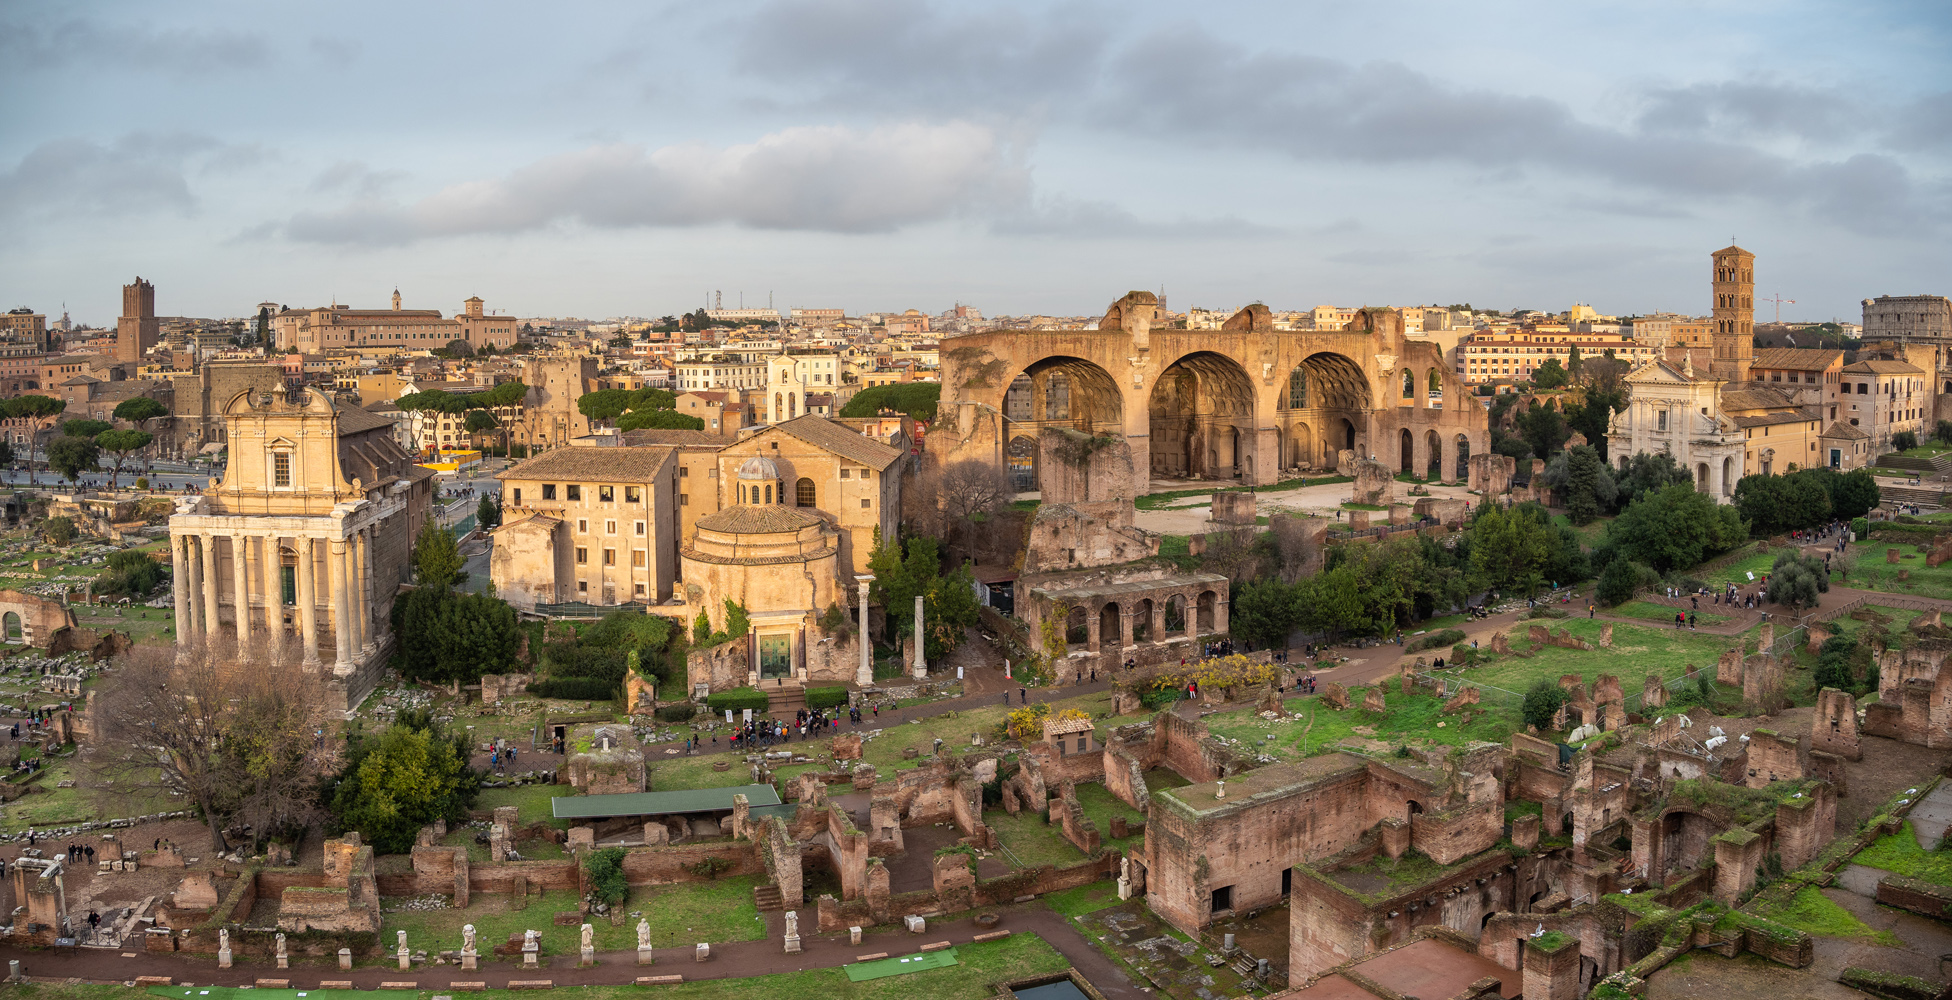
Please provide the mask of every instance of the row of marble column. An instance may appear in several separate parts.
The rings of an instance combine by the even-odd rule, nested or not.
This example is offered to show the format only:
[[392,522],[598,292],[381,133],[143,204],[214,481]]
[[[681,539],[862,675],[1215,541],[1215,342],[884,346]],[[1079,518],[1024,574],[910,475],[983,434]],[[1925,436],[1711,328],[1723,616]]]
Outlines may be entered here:
[[[284,623],[283,550],[289,547],[295,554],[295,608],[304,664],[310,669],[318,666],[319,603],[328,605],[335,639],[334,672],[346,672],[372,654],[375,641],[371,625],[372,525],[340,538],[290,537],[267,532],[203,532],[172,535],[172,554],[177,573],[174,589],[176,623],[180,640],[209,639],[219,632],[219,538],[229,538],[236,639],[248,643],[252,629],[252,580],[257,581],[262,615],[261,631],[273,663],[282,660],[288,640]],[[326,585],[322,594],[316,559],[322,546],[326,555]]]
[[[1214,596],[1210,623],[1201,626],[1198,620],[1201,591],[1188,594],[1167,594],[1163,600],[1156,597],[1152,599],[1147,642],[1156,643],[1172,638],[1193,638],[1200,635],[1227,631],[1228,603],[1214,591],[1203,591]],[[1130,602],[1115,602],[1119,610],[1119,649],[1128,648],[1137,644],[1136,635],[1137,624],[1143,614],[1142,599]],[[1108,637],[1104,636],[1101,622],[1104,603],[1094,609],[1088,608],[1085,618],[1087,651],[1099,652]],[[1182,608],[1183,630],[1169,635],[1166,628],[1167,610],[1172,596],[1180,596],[1184,599]]]

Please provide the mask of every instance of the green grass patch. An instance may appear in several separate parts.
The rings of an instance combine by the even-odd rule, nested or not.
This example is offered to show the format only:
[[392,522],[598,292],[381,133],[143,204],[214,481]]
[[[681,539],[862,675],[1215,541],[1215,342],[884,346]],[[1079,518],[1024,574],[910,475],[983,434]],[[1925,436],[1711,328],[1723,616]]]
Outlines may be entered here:
[[[1610,609],[1609,613],[1621,616],[1667,623],[1671,625],[1677,612],[1685,609],[1669,607],[1645,601],[1632,601]],[[1729,616],[1700,611],[1691,612],[1695,617],[1696,625],[1721,625],[1731,620]]]
[[[987,812],[983,819],[996,833],[1008,856],[1025,868],[1042,865],[1065,866],[1075,864],[1085,859],[1084,853],[1064,838],[1061,827],[1047,822],[1042,814],[1026,809],[1013,816],[1005,812]],[[1100,826],[1101,837],[1105,829]]]
[[1344,501],[1340,506],[1345,509],[1378,512],[1390,509],[1383,505],[1363,504],[1350,501]]
[[[1847,573],[1840,579],[1837,573],[1832,574],[1832,583],[1855,588],[1909,596],[1939,599],[1952,599],[1952,562],[1931,568],[1927,566],[1923,557],[1916,554],[1914,545],[1871,541],[1857,545]],[[1885,562],[1884,553],[1885,548],[1899,548],[1901,556],[1914,556],[1894,565]],[[1899,580],[1899,572],[1904,572],[1907,579]]]
[[[1514,629],[1510,634],[1512,649],[1533,652],[1529,658],[1516,655],[1501,657],[1484,666],[1474,666],[1463,671],[1463,680],[1522,694],[1535,682],[1542,679],[1556,682],[1562,675],[1577,674],[1589,683],[1603,673],[1620,677],[1625,690],[1637,691],[1645,674],[1656,673],[1669,681],[1684,675],[1692,665],[1712,667],[1734,639],[1681,629],[1613,623],[1613,649],[1582,650],[1548,646],[1533,648],[1524,630]],[[1604,622],[1582,618],[1538,622],[1555,634],[1563,629],[1597,647]],[[1488,654],[1488,645],[1479,652]],[[1492,695],[1486,692],[1487,705]]]
[[1046,905],[1053,911],[1070,918],[1075,918],[1120,904],[1115,882],[1102,880],[1084,886],[1047,894],[1042,897]]
[[[638,914],[650,924],[655,947],[683,947],[699,942],[762,940],[767,932],[753,899],[753,891],[762,879],[755,875],[723,878],[713,882],[633,888],[624,906],[625,914]],[[433,950],[459,947],[462,925],[473,922],[483,952],[526,929],[541,928],[543,954],[574,954],[580,946],[580,927],[554,925],[549,918],[555,912],[576,909],[578,900],[573,892],[553,891],[529,900],[527,909],[514,909],[507,897],[478,896],[467,909],[415,910],[383,913],[383,936],[406,929],[410,943]],[[635,949],[637,915],[630,915],[618,927],[602,916],[591,920],[597,950]]]
[[1393,687],[1384,690],[1388,711],[1379,717],[1359,708],[1365,689],[1351,689],[1351,708],[1338,712],[1321,704],[1321,694],[1283,700],[1285,708],[1300,719],[1265,720],[1248,707],[1206,717],[1210,733],[1246,744],[1246,749],[1284,760],[1297,760],[1332,751],[1344,744],[1360,746],[1372,740],[1394,745],[1413,743],[1458,746],[1474,741],[1503,742],[1518,725],[1515,699],[1508,707],[1500,705],[1495,695],[1486,695],[1468,724],[1461,723],[1461,716],[1444,716],[1441,700],[1417,690],[1406,696]]
[[536,784],[517,787],[483,789],[477,799],[472,811],[492,814],[495,807],[514,806],[518,808],[518,818],[521,823],[547,822],[560,829],[568,829],[568,820],[558,820],[553,817],[551,801],[556,797],[576,794],[577,790],[569,785],[547,784]]
[[1142,832],[1120,839],[1113,839],[1110,834],[1112,817],[1123,816],[1130,824],[1144,824],[1146,814],[1132,808],[1120,800],[1102,783],[1091,782],[1076,784],[1077,797],[1086,815],[1097,826],[1103,846],[1123,854],[1127,849],[1142,847],[1144,838]]
[[1899,832],[1881,837],[1853,859],[1857,863],[1938,885],[1952,886],[1952,852],[1927,851],[1919,846],[1911,823],[1907,819]]
[[1751,910],[1757,915],[1815,936],[1862,940],[1889,947],[1903,947],[1903,942],[1889,931],[1877,931],[1861,921],[1851,912],[1830,899],[1814,886],[1805,886],[1785,900],[1760,900]]
[[[1734,583],[1744,585],[1758,581],[1770,570],[1778,553],[1773,550],[1766,552],[1755,552],[1699,577],[1712,588],[1718,584]],[[1750,580],[1749,573],[1754,573],[1754,579]]]

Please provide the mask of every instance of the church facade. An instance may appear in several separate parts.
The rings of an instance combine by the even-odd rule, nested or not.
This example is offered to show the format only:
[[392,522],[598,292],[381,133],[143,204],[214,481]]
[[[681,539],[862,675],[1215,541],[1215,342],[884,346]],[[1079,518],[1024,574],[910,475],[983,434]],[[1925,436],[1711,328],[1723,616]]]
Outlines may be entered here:
[[222,409],[230,458],[223,480],[200,495],[181,499],[170,524],[179,653],[200,650],[276,669],[296,668],[322,675],[330,709],[350,710],[371,691],[391,650],[390,612],[397,587],[409,580],[413,540],[431,512],[433,471],[416,466],[392,439],[390,423],[358,408],[340,406],[315,389],[287,390],[282,384],[236,392]]

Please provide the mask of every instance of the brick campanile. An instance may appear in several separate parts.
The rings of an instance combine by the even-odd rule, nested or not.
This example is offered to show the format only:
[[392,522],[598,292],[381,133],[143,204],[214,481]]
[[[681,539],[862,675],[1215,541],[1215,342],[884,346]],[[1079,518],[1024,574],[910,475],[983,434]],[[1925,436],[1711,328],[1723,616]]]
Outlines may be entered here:
[[1732,245],[1712,254],[1713,284],[1712,340],[1713,348],[1713,372],[1718,377],[1737,384],[1749,382],[1753,356],[1753,253]]
[[159,336],[159,323],[155,313],[155,290],[153,284],[138,277],[133,284],[122,286],[123,296],[122,312],[117,323],[116,357],[119,362],[140,363],[147,351],[157,343]]

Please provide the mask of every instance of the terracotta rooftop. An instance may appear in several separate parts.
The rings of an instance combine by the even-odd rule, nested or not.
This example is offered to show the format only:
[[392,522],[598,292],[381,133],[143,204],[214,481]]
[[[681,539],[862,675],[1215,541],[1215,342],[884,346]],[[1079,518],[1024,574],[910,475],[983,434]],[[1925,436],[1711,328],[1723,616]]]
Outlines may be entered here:
[[1796,404],[1786,393],[1767,386],[1746,386],[1742,388],[1729,388],[1722,393],[1721,407],[1724,412],[1792,407]]
[[1819,436],[1826,438],[1834,438],[1848,440],[1865,440],[1869,439],[1869,434],[1860,428],[1841,421],[1836,421]]
[[339,414],[339,435],[344,435],[361,433],[379,428],[391,428],[393,425],[391,421],[359,407],[335,402],[334,406]]
[[733,443],[733,438],[701,430],[681,429],[641,429],[623,432],[623,440],[627,446],[705,446],[720,447]]
[[902,452],[870,439],[847,427],[822,416],[809,414],[774,425],[772,429],[786,433],[842,457],[877,470],[884,470],[902,456]]
[[1864,360],[1844,367],[1843,372],[1850,374],[1875,374],[1884,375],[1923,374],[1923,370],[1906,362],[1883,360]]
[[653,478],[675,451],[670,447],[562,447],[521,463],[495,476],[499,480],[540,480],[641,483]]
[[736,505],[699,519],[696,524],[699,529],[730,533],[757,534],[796,532],[814,524],[826,524],[823,519],[809,512],[778,504]]
[[1768,348],[1757,350],[1752,361],[1752,368],[1813,371],[1819,371],[1827,368],[1842,358],[1843,351],[1834,349],[1788,348]]
[[1074,717],[1065,718],[1047,718],[1043,724],[1043,732],[1045,736],[1062,736],[1074,733],[1094,731],[1096,727],[1094,722],[1088,717]]

